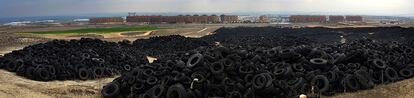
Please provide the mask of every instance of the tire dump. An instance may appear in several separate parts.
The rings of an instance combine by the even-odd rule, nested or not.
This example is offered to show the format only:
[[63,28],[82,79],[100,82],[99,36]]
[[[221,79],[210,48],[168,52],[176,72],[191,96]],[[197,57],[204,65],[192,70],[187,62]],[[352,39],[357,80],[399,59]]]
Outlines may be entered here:
[[[354,92],[360,90],[371,89],[380,84],[387,84],[413,77],[414,67],[414,28],[392,27],[337,28],[324,28],[320,27],[310,28],[247,27],[240,27],[226,28],[217,29],[214,34],[198,38],[189,38],[178,35],[174,35],[141,39],[131,42],[127,40],[116,42],[110,42],[97,39],[83,38],[79,40],[54,40],[49,42],[32,45],[12,52],[0,57],[0,68],[12,72],[29,79],[40,81],[65,80],[89,80],[114,76],[121,76],[102,87],[101,96],[107,98],[121,97],[138,98],[274,98],[296,98],[301,94],[313,92],[326,96],[332,96],[337,93]],[[151,64],[147,61],[146,56],[152,56],[158,59]],[[344,43],[340,42],[342,36],[348,40]]]

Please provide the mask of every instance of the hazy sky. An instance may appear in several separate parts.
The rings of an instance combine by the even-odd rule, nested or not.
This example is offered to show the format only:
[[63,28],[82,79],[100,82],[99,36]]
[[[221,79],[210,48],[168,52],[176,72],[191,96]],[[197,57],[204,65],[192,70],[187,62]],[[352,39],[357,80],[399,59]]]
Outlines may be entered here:
[[414,0],[0,0],[0,17],[11,16],[38,16],[61,15],[76,15],[90,13],[103,13],[126,12],[245,12],[268,11],[299,12],[331,12],[351,14],[380,15],[414,15]]

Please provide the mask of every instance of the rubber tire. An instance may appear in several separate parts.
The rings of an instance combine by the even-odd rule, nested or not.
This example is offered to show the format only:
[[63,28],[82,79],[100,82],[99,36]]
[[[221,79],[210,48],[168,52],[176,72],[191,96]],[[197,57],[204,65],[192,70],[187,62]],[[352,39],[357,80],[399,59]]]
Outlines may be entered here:
[[171,86],[170,86],[167,91],[166,96],[168,98],[187,98],[187,92],[183,85],[181,84],[175,84]]
[[408,78],[409,78],[413,76],[413,69],[411,68],[404,68],[399,71],[399,75],[407,79]]
[[51,78],[50,72],[46,69],[42,68],[36,70],[36,74],[39,80],[46,81],[50,80]]
[[375,59],[371,61],[371,63],[372,67],[380,69],[385,69],[387,66],[386,62],[380,59]]
[[95,77],[99,78],[104,76],[104,68],[100,67],[96,67],[95,69],[94,67],[93,73],[94,77]]
[[120,88],[119,84],[115,82],[112,82],[108,84],[109,85],[104,86],[102,90],[101,91],[102,96],[105,98],[113,98],[117,97],[120,93]]
[[159,98],[165,94],[165,87],[161,85],[156,85],[152,87],[150,91],[151,91],[150,94],[152,97],[153,98]]
[[203,55],[199,53],[195,53],[197,54],[193,54],[188,60],[186,64],[187,67],[190,68],[194,67],[201,64],[203,60]]
[[90,74],[88,70],[85,68],[82,68],[78,69],[78,75],[79,79],[84,80],[86,80],[90,78]]
[[217,62],[212,64],[208,67],[210,67],[210,71],[214,74],[218,74],[223,73],[225,67],[224,66],[222,63]]
[[317,86],[319,90],[319,92],[325,92],[329,90],[329,85],[330,85],[329,81],[326,76],[322,75],[316,75],[311,81],[311,85]]
[[387,79],[390,81],[394,81],[398,79],[398,73],[399,72],[395,71],[396,70],[390,67],[385,69],[384,75],[386,78]]
[[347,90],[351,91],[355,91],[359,89],[360,87],[360,85],[357,78],[353,75],[349,75],[345,77],[342,82],[342,86],[343,84],[346,89]]

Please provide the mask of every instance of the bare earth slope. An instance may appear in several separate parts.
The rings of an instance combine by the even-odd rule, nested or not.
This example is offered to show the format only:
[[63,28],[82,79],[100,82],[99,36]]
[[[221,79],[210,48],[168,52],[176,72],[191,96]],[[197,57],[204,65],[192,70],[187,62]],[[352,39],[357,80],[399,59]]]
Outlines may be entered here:
[[12,98],[16,97],[23,98],[57,98],[55,97],[64,98],[89,98],[93,97],[95,98],[99,98],[100,96],[99,92],[103,85],[112,81],[115,78],[108,78],[95,80],[81,81],[59,81],[43,82],[30,80],[16,75],[14,73],[3,70],[0,70],[0,98]]

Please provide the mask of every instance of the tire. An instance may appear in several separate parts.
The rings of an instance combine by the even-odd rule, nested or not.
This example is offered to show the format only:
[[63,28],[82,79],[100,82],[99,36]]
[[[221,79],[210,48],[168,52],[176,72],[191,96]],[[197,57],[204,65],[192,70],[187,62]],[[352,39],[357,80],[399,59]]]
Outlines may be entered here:
[[312,58],[314,59],[310,59],[310,62],[314,70],[315,69],[325,69],[323,68],[328,67],[326,66],[328,62],[326,59],[318,58]]
[[390,67],[386,69],[385,70],[384,77],[385,75],[386,79],[392,82],[398,79],[398,75],[397,71],[394,70],[396,69],[394,69]]
[[166,96],[168,98],[187,98],[187,94],[186,90],[182,84],[175,84],[171,86],[170,86],[167,91]]
[[225,58],[223,59],[222,60],[222,64],[227,67],[232,67],[234,65],[234,61],[230,59],[226,58]]
[[370,60],[370,64],[373,68],[384,69],[388,66],[387,65],[386,62],[380,59],[372,59],[374,60]]
[[251,66],[246,65],[244,66],[240,66],[238,69],[239,73],[246,74],[250,74],[254,72]]
[[262,74],[257,74],[259,75],[255,75],[253,78],[251,83],[252,83],[254,89],[260,89],[264,88],[265,85],[267,80],[266,81],[266,77]]
[[325,75],[330,82],[331,83],[336,82],[337,81],[339,77],[337,73],[334,71],[330,71],[325,74]]
[[234,92],[230,92],[226,98],[243,98],[242,94],[238,91],[232,91]]
[[287,81],[290,86],[291,87],[296,90],[299,90],[300,89],[300,85],[301,87],[304,83],[305,85],[305,79],[302,77],[297,77],[297,78],[289,80],[290,81]]
[[222,63],[216,62],[214,63],[209,66],[211,68],[209,68],[212,73],[214,74],[218,74],[223,73],[224,69],[224,65]]
[[47,69],[41,68],[39,69],[37,69],[36,74],[39,80],[43,81],[47,81],[51,79],[51,77],[50,73]]
[[137,93],[141,93],[145,92],[144,88],[145,90],[145,84],[141,83],[134,83],[136,84],[132,85],[131,90],[132,92]]
[[25,77],[26,77],[30,79],[35,79],[35,73],[34,75],[35,71],[35,68],[33,67],[27,67],[25,73]]
[[197,77],[198,81],[197,83],[202,83],[206,81],[206,80],[205,76],[200,73],[194,72],[196,73],[194,73],[190,76],[194,79],[196,79]]
[[78,69],[78,75],[79,79],[84,80],[85,80],[89,79],[90,75],[89,71],[85,68],[82,68]]
[[355,91],[359,89],[360,87],[360,85],[357,78],[353,75],[349,75],[347,76],[343,79],[342,84],[345,88],[347,90],[351,91]]
[[104,76],[104,68],[100,67],[96,67],[95,69],[94,67],[93,73],[94,77],[95,77],[99,78]]
[[104,86],[102,90],[101,91],[102,96],[105,98],[113,98],[117,97],[120,93],[120,88],[119,84],[115,82],[112,82],[108,84],[109,85]]
[[287,71],[286,68],[279,68],[275,67],[275,70],[273,72],[274,75],[278,77],[282,77],[286,72]]
[[14,61],[11,62],[13,63],[9,63],[6,67],[6,69],[12,72],[15,72],[19,67],[24,65],[24,61],[22,59],[18,59]]
[[297,72],[304,72],[305,71],[304,67],[300,64],[292,64],[292,69]]
[[151,90],[150,94],[152,97],[153,98],[159,98],[164,95],[165,95],[165,87],[161,85],[156,85],[152,88],[151,88],[150,92]]
[[126,71],[130,71],[131,70],[131,66],[128,64],[127,64],[123,66],[123,69]]
[[316,86],[319,90],[319,92],[324,92],[328,91],[329,87],[330,84],[328,79],[326,79],[328,78],[322,75],[316,75],[311,81],[311,85]]
[[153,70],[149,69],[145,69],[143,73],[144,76],[152,76],[154,72]]
[[203,60],[203,55],[199,53],[195,53],[197,54],[193,54],[188,60],[186,64],[188,68],[190,68],[194,67],[198,65],[201,65]]
[[368,76],[369,74],[369,73],[363,70],[359,70],[355,72],[355,77],[357,78],[360,85],[361,89],[365,89],[372,88],[374,85],[373,81],[369,80],[372,78]]
[[399,71],[399,75],[407,79],[408,78],[409,78],[413,76],[413,69],[411,68],[404,68]]
[[158,83],[158,78],[153,76],[150,77],[149,76],[146,80],[146,83],[150,85],[156,85],[154,84]]

